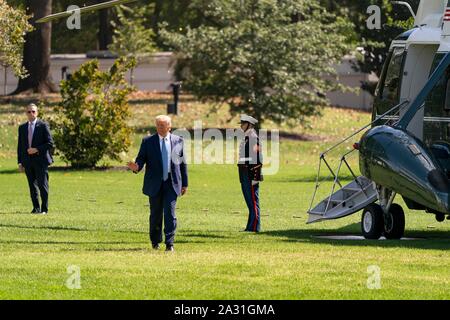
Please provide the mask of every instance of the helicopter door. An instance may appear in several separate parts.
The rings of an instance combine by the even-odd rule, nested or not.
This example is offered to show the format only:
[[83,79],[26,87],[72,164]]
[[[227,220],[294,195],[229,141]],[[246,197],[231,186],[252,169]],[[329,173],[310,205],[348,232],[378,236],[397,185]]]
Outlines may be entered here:
[[[413,44],[408,47],[408,51],[404,69],[402,85],[400,97],[400,102],[407,100],[409,101],[413,101],[424,86],[429,78],[430,70],[434,69],[433,65],[436,53],[439,47],[439,44],[431,44],[427,45],[419,44]],[[424,113],[423,109],[418,111],[408,126],[407,131],[421,141],[423,138],[423,127]],[[407,107],[400,111],[400,117],[407,111]]]
[[406,55],[405,46],[394,47],[389,54],[385,63],[379,83],[375,92],[375,97],[372,118],[374,120],[378,116],[383,114],[399,103],[400,95],[400,91],[405,57]]

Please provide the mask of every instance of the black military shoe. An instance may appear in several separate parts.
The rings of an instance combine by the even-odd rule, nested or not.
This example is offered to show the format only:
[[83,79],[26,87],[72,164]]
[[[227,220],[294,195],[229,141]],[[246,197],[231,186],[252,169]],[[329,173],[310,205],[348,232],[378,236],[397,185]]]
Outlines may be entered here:
[[160,245],[158,244],[152,244],[152,248],[155,250],[159,250],[160,249]]
[[40,208],[35,208],[30,212],[33,214],[41,213],[40,212]]
[[173,252],[174,250],[174,246],[172,245],[166,245],[166,250],[164,251],[169,252]]

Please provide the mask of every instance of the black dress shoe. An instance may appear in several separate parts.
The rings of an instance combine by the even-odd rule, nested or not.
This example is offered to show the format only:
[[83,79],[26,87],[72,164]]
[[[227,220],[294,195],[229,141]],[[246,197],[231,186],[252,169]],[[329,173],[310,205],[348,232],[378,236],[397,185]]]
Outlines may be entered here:
[[39,208],[35,208],[30,212],[34,214],[36,213],[40,213],[40,209]]
[[169,252],[173,252],[174,250],[174,246],[172,245],[166,245],[166,250],[164,251]]
[[159,244],[152,244],[152,248],[155,250],[159,250],[160,248]]

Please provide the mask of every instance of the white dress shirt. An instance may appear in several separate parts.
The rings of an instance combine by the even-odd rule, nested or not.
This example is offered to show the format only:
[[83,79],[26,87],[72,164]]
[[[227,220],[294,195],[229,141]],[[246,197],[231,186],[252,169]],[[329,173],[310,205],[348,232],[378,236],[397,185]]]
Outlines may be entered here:
[[164,140],[167,153],[168,165],[168,173],[171,173],[171,146],[170,133],[169,133],[165,136],[167,137],[162,137],[162,136],[158,134],[159,138],[160,146],[160,150],[162,150],[162,144]]

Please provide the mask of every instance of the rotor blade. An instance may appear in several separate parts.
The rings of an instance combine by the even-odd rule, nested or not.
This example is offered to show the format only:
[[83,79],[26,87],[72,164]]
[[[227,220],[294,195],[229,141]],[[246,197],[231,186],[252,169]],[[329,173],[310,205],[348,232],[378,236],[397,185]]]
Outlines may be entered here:
[[[90,6],[81,7],[79,12],[82,13],[90,12],[99,10],[112,7],[117,5],[124,4],[137,1],[138,0],[114,0]],[[72,10],[70,11],[66,11],[49,15],[42,18],[41,18],[35,22],[39,23],[43,23],[71,16],[76,10]]]

